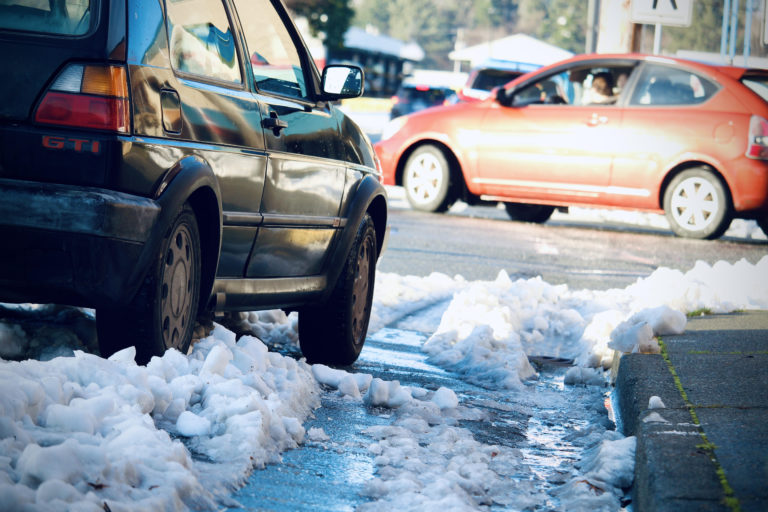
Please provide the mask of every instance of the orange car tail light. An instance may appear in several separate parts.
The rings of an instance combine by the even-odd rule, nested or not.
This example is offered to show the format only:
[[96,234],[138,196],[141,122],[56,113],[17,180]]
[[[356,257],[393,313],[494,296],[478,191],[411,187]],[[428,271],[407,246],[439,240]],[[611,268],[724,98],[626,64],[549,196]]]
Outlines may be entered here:
[[58,76],[46,92],[35,113],[35,121],[39,123],[84,128],[90,128],[125,133],[129,133],[130,110],[126,72],[123,66],[111,65],[69,64]]
[[748,145],[746,155],[751,158],[768,160],[768,120],[756,115],[752,115],[750,122],[750,126],[748,140]]

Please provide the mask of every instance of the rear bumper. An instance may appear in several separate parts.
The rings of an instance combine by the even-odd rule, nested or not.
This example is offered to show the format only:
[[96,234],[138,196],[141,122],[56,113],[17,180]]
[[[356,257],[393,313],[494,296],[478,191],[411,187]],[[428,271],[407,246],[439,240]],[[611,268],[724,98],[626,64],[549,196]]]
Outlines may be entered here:
[[60,303],[91,307],[125,303],[137,289],[145,270],[138,267],[142,254],[155,228],[161,207],[151,199],[102,189],[0,179],[0,238],[3,248],[0,252],[0,301],[21,302]]

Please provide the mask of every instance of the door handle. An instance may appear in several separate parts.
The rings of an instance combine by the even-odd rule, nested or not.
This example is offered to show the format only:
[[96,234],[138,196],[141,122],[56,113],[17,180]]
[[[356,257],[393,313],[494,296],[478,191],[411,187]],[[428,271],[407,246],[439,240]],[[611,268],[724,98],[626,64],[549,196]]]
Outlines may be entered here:
[[161,108],[162,124],[165,132],[173,134],[180,134],[182,130],[183,122],[181,111],[180,99],[177,91],[170,89],[162,89],[160,92]]
[[608,117],[603,115],[600,115],[596,113],[593,113],[591,118],[587,121],[587,125],[590,126],[598,126],[598,125],[607,123],[608,119]]
[[270,111],[270,117],[262,119],[262,127],[265,129],[270,129],[275,136],[279,136],[281,130],[288,127],[288,123],[280,119],[278,115],[275,111]]

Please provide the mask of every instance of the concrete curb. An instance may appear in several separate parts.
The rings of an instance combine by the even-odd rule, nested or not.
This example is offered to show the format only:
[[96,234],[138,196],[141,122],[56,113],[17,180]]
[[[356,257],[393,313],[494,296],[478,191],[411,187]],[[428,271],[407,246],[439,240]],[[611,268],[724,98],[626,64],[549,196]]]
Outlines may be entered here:
[[[768,510],[768,311],[747,311],[724,315],[690,318],[685,334],[665,337],[662,341],[662,355],[629,354],[620,359],[616,376],[614,396],[618,427],[624,434],[637,436],[634,485],[632,491],[633,511],[638,512],[764,512]],[[664,402],[665,408],[649,410],[649,398],[656,395]]]

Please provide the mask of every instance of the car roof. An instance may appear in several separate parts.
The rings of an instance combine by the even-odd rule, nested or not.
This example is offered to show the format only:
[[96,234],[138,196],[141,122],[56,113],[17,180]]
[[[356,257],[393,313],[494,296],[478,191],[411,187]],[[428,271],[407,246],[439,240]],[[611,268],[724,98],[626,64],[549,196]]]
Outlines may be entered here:
[[473,69],[476,71],[485,70],[489,69],[494,70],[520,72],[524,73],[536,70],[542,67],[541,65],[526,62],[497,59],[487,59]]
[[553,64],[552,66],[563,64],[568,62],[612,60],[630,60],[654,62],[676,65],[680,65],[712,71],[720,71],[735,77],[741,76],[747,69],[742,67],[725,65],[702,61],[670,56],[664,56],[640,53],[621,53],[605,54],[594,53],[590,54],[582,54]]
[[[721,65],[681,58],[639,53],[590,53],[581,54],[553,63],[538,70],[534,73],[544,73],[562,66],[576,63],[595,64],[612,62],[617,63],[630,61],[641,62],[655,62],[688,67],[712,74],[717,74],[721,73],[737,80],[747,73],[768,73],[766,70],[750,69],[734,66]],[[527,79],[527,74],[515,79],[504,87],[511,87]]]
[[422,83],[410,82],[402,82],[400,88],[409,88],[423,90],[439,90],[443,91],[452,90],[450,87],[442,85],[426,84]]

